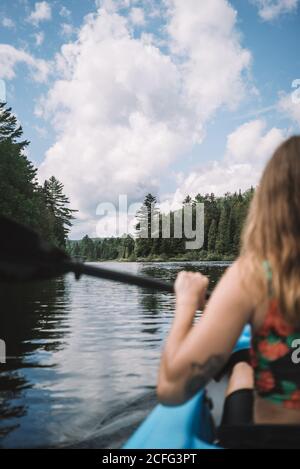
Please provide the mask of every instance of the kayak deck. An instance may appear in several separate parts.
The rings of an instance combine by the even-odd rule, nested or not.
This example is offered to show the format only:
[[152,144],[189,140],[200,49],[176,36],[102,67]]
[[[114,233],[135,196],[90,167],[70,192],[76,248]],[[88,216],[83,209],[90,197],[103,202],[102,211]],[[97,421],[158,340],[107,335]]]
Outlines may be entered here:
[[187,448],[192,449],[207,448],[215,448],[208,441],[212,440],[212,429],[210,421],[209,423],[210,415],[207,406],[203,404],[204,396],[204,390],[182,406],[168,407],[161,405],[157,405],[151,413],[125,445],[123,449],[134,449],[138,448],[143,449],[170,449]]
[[[211,383],[206,390],[202,390],[195,396],[187,402],[182,405],[170,407],[159,404],[154,409],[122,448],[127,449],[212,449],[219,448],[213,444],[214,432],[213,419],[218,425],[222,411],[226,383],[222,380],[219,384]],[[250,327],[246,326],[234,350],[235,351],[249,348],[251,336]],[[209,397],[214,401],[214,407],[213,411],[210,410],[205,397],[208,390]]]

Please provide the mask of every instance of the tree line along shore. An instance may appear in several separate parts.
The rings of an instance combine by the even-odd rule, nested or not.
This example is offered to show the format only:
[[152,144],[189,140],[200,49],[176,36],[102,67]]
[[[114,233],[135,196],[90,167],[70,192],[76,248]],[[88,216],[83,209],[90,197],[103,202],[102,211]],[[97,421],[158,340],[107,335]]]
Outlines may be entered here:
[[[204,204],[204,243],[200,249],[186,249],[187,237],[178,238],[174,237],[174,220],[175,212],[170,212],[170,238],[162,238],[162,220],[163,216],[156,207],[156,198],[149,193],[145,198],[144,203],[137,215],[136,236],[127,235],[111,238],[91,238],[87,235],[80,240],[67,241],[67,250],[73,256],[90,261],[105,261],[109,260],[132,261],[192,261],[203,260],[210,261],[214,260],[218,261],[222,260],[227,261],[233,260],[239,253],[241,232],[254,191],[252,187],[244,192],[228,193],[221,197],[216,197],[213,193],[204,195],[198,194],[193,200],[190,196],[186,197],[179,212],[183,212],[185,206],[190,205],[192,210],[193,226],[196,226],[196,204],[200,202]],[[151,217],[155,213],[159,218],[159,230],[158,237],[150,238]],[[145,218],[148,225],[148,239],[140,236],[140,227]],[[177,211],[176,216],[183,216]]]
[[[211,194],[197,194],[193,199],[189,195],[183,200],[181,209],[165,214],[160,213],[156,197],[148,193],[137,215],[136,231],[134,236],[124,235],[120,237],[92,238],[87,235],[80,240],[70,240],[68,236],[76,213],[70,206],[70,201],[64,193],[63,184],[53,175],[41,185],[38,181],[36,169],[25,153],[30,141],[23,138],[23,130],[12,110],[4,103],[0,103],[0,215],[4,215],[32,228],[40,234],[42,238],[61,248],[66,249],[70,255],[89,261],[105,261],[109,260],[132,261],[162,261],[233,260],[238,254],[242,229],[254,191],[253,187],[244,192],[227,193],[221,197]],[[191,241],[183,237],[179,238],[174,235],[175,218],[182,216],[184,208],[189,206],[192,214],[192,227],[196,227],[196,203],[204,203],[204,243],[200,249],[186,249],[186,241]],[[164,238],[162,232],[163,217],[168,216],[170,221],[170,237]],[[150,236],[152,216],[158,217],[158,231],[155,238]],[[148,232],[148,238],[141,235],[145,225]]]

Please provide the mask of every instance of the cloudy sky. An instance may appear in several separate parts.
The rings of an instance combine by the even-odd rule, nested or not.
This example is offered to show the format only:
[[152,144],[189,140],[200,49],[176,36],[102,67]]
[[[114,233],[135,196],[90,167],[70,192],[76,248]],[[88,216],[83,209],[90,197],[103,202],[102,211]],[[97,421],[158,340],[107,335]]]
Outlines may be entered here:
[[244,190],[257,183],[263,166],[277,145],[289,135],[300,132],[300,0],[60,0],[35,2],[31,0],[0,0],[0,80],[0,93],[5,81],[7,101],[22,123],[26,137],[31,141],[29,157],[39,168],[39,176],[42,181],[53,174],[63,182],[73,207],[79,209],[77,221],[70,236],[77,239],[86,233],[95,236],[100,214],[97,204],[105,202],[117,203],[119,194],[127,194],[129,204],[142,201],[145,194],[151,192],[157,196],[164,207],[178,205],[187,194],[214,192],[219,195],[240,189]]

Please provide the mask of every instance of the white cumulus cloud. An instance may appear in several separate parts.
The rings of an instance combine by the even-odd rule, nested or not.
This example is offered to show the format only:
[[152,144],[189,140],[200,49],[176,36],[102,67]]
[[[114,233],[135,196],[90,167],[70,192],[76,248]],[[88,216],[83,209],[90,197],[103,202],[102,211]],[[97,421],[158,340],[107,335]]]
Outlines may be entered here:
[[9,80],[15,77],[15,69],[18,63],[25,63],[29,68],[31,72],[32,76],[35,81],[42,82],[46,81],[49,71],[49,65],[46,61],[42,59],[38,59],[34,57],[30,54],[23,50],[19,50],[12,46],[7,44],[0,44],[0,78],[7,79]]
[[294,89],[296,90],[290,94],[282,93],[281,94],[278,105],[278,108],[280,112],[295,123],[297,126],[298,133],[300,128],[300,79],[296,81],[298,81],[298,88]]
[[176,158],[183,158],[192,145],[202,141],[207,121],[212,117],[217,109],[223,106],[235,107],[243,97],[247,84],[247,71],[251,62],[251,54],[241,46],[236,27],[236,13],[226,0],[211,0],[200,7],[198,0],[168,1],[168,12],[166,30],[169,52],[163,52],[150,41],[134,37],[131,31],[131,23],[116,10],[115,3],[105,0],[106,8],[100,8],[97,14],[87,16],[75,42],[64,45],[56,60],[60,75],[40,104],[39,114],[51,119],[57,131],[57,140],[47,152],[45,159],[39,169],[41,180],[54,174],[62,181],[74,207],[80,209],[81,220],[91,225],[91,219],[98,220],[95,215],[97,204],[104,201],[114,201],[120,193],[128,194],[130,200],[142,200],[146,192],[158,190],[161,174],[166,172]]
[[197,112],[202,119],[207,119],[221,106],[226,105],[233,108],[237,105],[243,96],[245,89],[244,75],[251,63],[251,55],[249,51],[241,47],[239,37],[235,28],[237,14],[227,1],[213,0],[204,3],[197,0],[167,0],[169,5],[170,22],[168,28],[171,39],[171,48],[175,54],[181,54],[185,59],[181,67],[185,97],[187,101],[197,108]]
[[39,32],[35,34],[34,33],[35,42],[36,46],[39,46],[43,44],[44,40],[45,37],[44,32],[41,31]]
[[268,130],[266,122],[260,119],[247,122],[240,126],[227,137],[226,151],[223,160],[219,161],[215,161],[206,165],[200,165],[197,170],[192,171],[181,183],[175,193],[171,201],[172,206],[179,206],[187,194],[194,196],[198,193],[214,193],[218,195],[223,195],[227,192],[232,192],[249,189],[251,185],[255,186],[258,182],[265,164],[278,146],[287,136],[287,131],[274,127]]
[[145,23],[144,9],[135,7],[133,8],[132,8],[129,15],[131,20],[133,24],[139,26],[143,26]]
[[63,6],[62,6],[59,12],[60,16],[64,17],[65,18],[69,18],[71,16],[71,12],[67,7]]
[[15,23],[14,22],[11,18],[7,17],[3,17],[5,18],[2,18],[1,22],[2,26],[9,29],[13,29],[15,27]]
[[48,2],[44,1],[40,1],[42,2],[36,2],[34,8],[34,9],[30,14],[27,19],[28,21],[36,26],[41,22],[44,21],[50,20],[52,15],[51,10],[51,6]]
[[258,8],[259,16],[265,21],[271,21],[279,17],[280,15],[288,13],[295,12],[299,4],[299,0],[251,0]]
[[76,32],[76,29],[72,24],[68,23],[62,23],[61,26],[61,35],[67,37],[69,37]]

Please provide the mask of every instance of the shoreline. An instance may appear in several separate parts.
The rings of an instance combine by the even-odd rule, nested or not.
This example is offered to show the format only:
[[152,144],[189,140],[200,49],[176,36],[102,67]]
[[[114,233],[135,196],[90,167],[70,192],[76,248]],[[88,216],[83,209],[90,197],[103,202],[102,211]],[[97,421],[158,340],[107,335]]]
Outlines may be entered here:
[[177,262],[179,263],[186,262],[232,262],[237,258],[233,256],[214,256],[208,259],[203,258],[193,259],[188,257],[182,258],[159,258],[155,257],[151,258],[124,258],[106,259],[92,260],[94,261],[89,260],[85,260],[85,262],[118,262],[123,263],[138,262],[136,263],[151,262],[164,263]]

